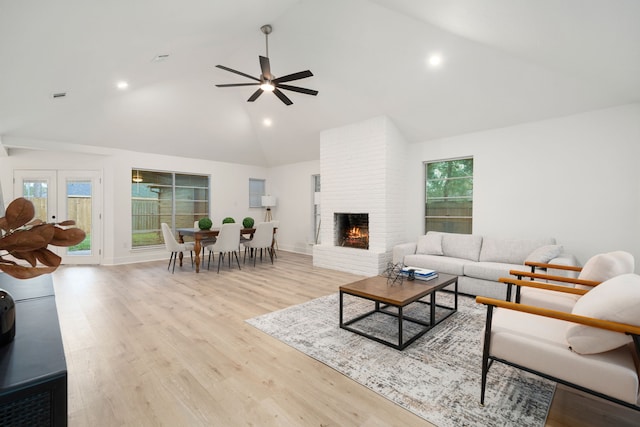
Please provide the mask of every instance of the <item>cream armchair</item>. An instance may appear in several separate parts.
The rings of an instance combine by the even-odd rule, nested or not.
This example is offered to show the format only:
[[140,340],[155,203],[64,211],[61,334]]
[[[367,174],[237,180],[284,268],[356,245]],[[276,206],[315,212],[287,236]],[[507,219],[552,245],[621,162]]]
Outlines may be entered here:
[[476,302],[487,305],[487,315],[483,338],[481,404],[484,404],[487,376],[492,363],[496,361],[524,370],[639,411],[640,383],[638,369],[634,359],[640,357],[640,276],[633,274],[625,274],[603,282],[578,300],[570,313],[484,297],[477,297]]
[[[499,281],[507,284],[507,300],[511,300],[512,286],[516,285],[515,302],[555,310],[570,312],[578,299],[587,292],[602,282],[620,275],[634,272],[635,262],[633,255],[624,251],[614,251],[593,256],[581,267],[526,262],[525,265],[531,267],[531,272],[511,270],[510,274],[516,278],[500,278]],[[564,270],[579,273],[577,278],[548,274],[551,270]],[[540,268],[547,273],[538,273]],[[529,280],[521,280],[525,277]]]

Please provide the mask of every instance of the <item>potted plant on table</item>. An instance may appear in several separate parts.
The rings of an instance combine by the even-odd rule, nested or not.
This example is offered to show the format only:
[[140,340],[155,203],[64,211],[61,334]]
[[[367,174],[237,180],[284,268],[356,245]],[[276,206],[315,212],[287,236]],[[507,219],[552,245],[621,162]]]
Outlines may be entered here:
[[213,224],[210,218],[206,217],[205,218],[201,218],[198,222],[198,227],[202,230],[210,230]]

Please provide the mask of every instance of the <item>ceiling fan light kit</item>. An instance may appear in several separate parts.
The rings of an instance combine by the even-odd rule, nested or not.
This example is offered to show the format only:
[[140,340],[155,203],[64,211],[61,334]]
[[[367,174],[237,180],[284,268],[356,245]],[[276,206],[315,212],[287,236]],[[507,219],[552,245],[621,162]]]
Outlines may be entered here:
[[318,91],[301,87],[288,85],[283,83],[306,78],[313,76],[310,70],[302,71],[277,78],[271,74],[270,63],[268,52],[268,36],[272,31],[271,25],[263,25],[260,29],[265,36],[266,46],[266,56],[259,56],[259,60],[261,71],[259,78],[250,75],[227,67],[222,65],[216,65],[216,67],[250,79],[258,83],[243,83],[221,84],[215,86],[220,87],[259,86],[257,90],[253,93],[247,101],[254,102],[264,91],[272,92],[286,105],[292,105],[293,103],[280,89],[314,96],[318,95]]

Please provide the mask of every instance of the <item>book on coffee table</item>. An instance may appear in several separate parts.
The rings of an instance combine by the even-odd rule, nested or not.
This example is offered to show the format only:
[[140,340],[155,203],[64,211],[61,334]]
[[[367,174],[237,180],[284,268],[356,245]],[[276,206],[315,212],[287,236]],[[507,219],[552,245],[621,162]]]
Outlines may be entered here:
[[414,267],[406,266],[401,269],[401,274],[407,278],[410,274],[410,270],[413,270],[413,273],[416,279],[428,281],[438,277],[438,273],[434,270]]

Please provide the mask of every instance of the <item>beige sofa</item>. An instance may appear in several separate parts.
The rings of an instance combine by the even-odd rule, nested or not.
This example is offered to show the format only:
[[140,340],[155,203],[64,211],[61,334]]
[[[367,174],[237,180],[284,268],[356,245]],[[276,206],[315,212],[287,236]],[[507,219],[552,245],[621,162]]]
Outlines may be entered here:
[[[440,272],[459,276],[458,285],[460,293],[506,299],[506,284],[498,282],[500,277],[507,277],[512,269],[524,269],[524,261],[531,261],[567,265],[578,265],[575,256],[563,253],[563,246],[557,245],[554,238],[510,240],[477,235],[435,232],[431,231],[414,242],[400,244],[393,247],[393,264],[401,263],[407,266],[432,269]],[[572,273],[558,270],[549,273],[562,276]]]

